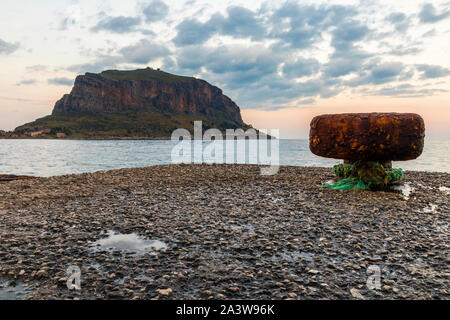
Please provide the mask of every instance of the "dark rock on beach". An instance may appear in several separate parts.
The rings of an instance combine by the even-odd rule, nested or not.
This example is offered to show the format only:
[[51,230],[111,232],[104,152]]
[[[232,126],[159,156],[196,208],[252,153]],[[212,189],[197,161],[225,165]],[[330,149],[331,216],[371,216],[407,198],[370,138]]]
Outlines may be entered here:
[[7,182],[17,180],[23,180],[32,179],[35,177],[19,175],[12,175],[0,174],[0,183],[3,182]]
[[[450,175],[446,173],[407,172],[404,185],[409,194],[390,192],[340,191],[320,188],[334,174],[327,168],[281,167],[278,175],[260,176],[260,167],[248,165],[168,165],[16,181],[0,184],[0,280],[23,287],[28,299],[326,299],[450,299],[449,240],[449,201]],[[79,266],[81,273],[81,290],[68,290],[68,266]],[[119,248],[114,239],[134,239],[129,249]],[[381,277],[368,286],[375,269]]]

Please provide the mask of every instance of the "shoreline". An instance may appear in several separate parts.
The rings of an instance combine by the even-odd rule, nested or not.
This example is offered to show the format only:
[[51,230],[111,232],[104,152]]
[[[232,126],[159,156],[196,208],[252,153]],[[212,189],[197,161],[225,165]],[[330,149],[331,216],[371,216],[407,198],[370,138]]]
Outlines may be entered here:
[[66,137],[68,138],[49,137],[48,138],[42,137],[0,137],[0,140],[54,140],[171,140],[171,137],[158,137],[154,138],[146,137],[123,137],[97,138],[74,138]]
[[[22,180],[0,183],[0,280],[24,289],[26,298],[37,299],[356,299],[449,299],[448,259],[447,254],[450,244],[448,238],[449,211],[448,190],[450,186],[450,174],[407,171],[404,181],[413,189],[408,197],[392,192],[339,191],[319,187],[334,176],[330,168],[281,166],[278,175],[260,177],[258,165],[164,165]],[[107,250],[94,246],[101,239],[107,240],[112,231],[127,235],[135,235],[139,241],[159,240],[166,245],[165,249],[133,253],[126,250]],[[66,268],[77,264],[81,269],[82,291],[69,291],[66,286]],[[367,270],[370,265],[380,266],[383,270],[380,289],[370,290],[366,286]]]
[[37,178],[39,177],[31,176],[20,175],[8,174],[1,174],[0,172],[0,183],[5,182],[15,181],[20,180],[25,180]]
[[[0,140],[168,140],[172,141],[172,137],[154,137],[156,138],[148,137],[111,137],[99,138],[101,137],[95,138],[83,138],[59,137],[61,138],[55,137],[47,137],[49,138],[41,137],[0,137]],[[270,135],[266,140],[276,139],[277,140],[284,140],[280,139],[274,137],[270,138]],[[286,140],[309,140],[306,138],[304,139],[283,139]],[[246,140],[260,140],[259,135],[257,139],[246,138]],[[201,139],[207,141],[214,141],[207,139]]]
[[[43,179],[63,177],[70,176],[77,176],[86,174],[90,174],[105,173],[123,170],[145,169],[145,168],[173,166],[178,166],[181,164],[156,164],[152,165],[137,167],[127,167],[115,169],[110,169],[91,171],[77,173],[73,173],[59,174],[50,176],[28,175],[24,175],[13,173],[0,173],[0,183],[2,183],[19,180],[38,179]],[[180,165],[211,166],[234,166],[247,166],[260,168],[267,167],[267,165],[255,164],[231,164],[203,163],[201,164],[182,164]],[[318,166],[306,166],[284,165],[280,165],[280,168],[296,168],[308,170],[309,169],[322,169],[327,170],[331,172],[331,179],[336,179],[332,171],[332,166],[328,167]],[[450,172],[440,171],[411,170],[410,170],[403,170],[406,177],[410,173],[429,174],[450,175]]]

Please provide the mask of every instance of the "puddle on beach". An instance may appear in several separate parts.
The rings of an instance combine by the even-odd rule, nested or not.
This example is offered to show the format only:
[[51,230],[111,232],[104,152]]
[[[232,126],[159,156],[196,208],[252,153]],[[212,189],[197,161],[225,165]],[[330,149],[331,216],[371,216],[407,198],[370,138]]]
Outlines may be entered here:
[[11,286],[8,281],[0,280],[0,301],[3,300],[24,300],[26,295],[25,288],[22,283],[16,283],[15,286]]
[[139,236],[135,233],[129,234],[123,234],[112,231],[108,231],[108,237],[100,239],[93,243],[94,249],[99,250],[104,249],[102,250],[114,251],[118,250],[121,251],[134,252],[138,254],[144,254],[148,252],[163,250],[167,249],[169,247],[164,242],[157,240],[149,240]]
[[405,200],[408,200],[412,192],[414,192],[415,188],[411,187],[409,183],[405,183],[403,184],[398,184],[393,186],[392,189],[393,190],[403,194]]

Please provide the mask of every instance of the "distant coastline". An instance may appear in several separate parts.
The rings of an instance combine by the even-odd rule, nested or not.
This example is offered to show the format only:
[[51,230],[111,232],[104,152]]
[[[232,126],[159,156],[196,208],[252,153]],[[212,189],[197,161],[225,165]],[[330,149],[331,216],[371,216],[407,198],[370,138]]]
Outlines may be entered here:
[[[74,136],[60,135],[60,136],[41,134],[33,136],[28,133],[24,134],[19,134],[12,131],[4,131],[0,130],[0,139],[15,140],[79,140],[171,140],[171,136],[150,137],[142,136],[78,136],[80,137]],[[278,139],[275,137],[270,135],[264,134],[259,130],[255,129],[257,134],[257,140],[264,136],[267,139]],[[253,139],[249,136],[246,136],[246,139]],[[225,136],[225,133],[222,129],[222,132]],[[201,133],[204,134],[204,132]]]
[[171,140],[171,137],[82,137],[78,138],[72,137],[45,137],[39,136],[35,137],[25,136],[10,137],[0,136],[0,141],[1,139],[6,140]]
[[[83,138],[83,137],[79,138],[71,137],[34,137],[25,136],[19,137],[1,137],[0,135],[0,140],[57,140],[112,140],[171,140],[171,137],[87,137]],[[278,139],[272,136],[267,135],[267,139]],[[247,140],[253,140],[247,136]],[[259,137],[255,140],[259,140]],[[207,141],[212,141],[210,140],[204,140]]]

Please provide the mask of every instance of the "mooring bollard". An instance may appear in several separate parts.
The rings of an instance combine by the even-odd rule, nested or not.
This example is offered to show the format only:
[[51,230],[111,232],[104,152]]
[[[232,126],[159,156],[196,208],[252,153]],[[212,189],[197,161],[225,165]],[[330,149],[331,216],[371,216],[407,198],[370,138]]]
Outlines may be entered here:
[[420,115],[412,113],[350,113],[346,114],[330,114],[317,116],[312,119],[310,129],[310,151],[319,156],[344,160],[344,164],[335,166],[333,169],[337,177],[351,180],[342,181],[326,186],[336,189],[381,189],[396,181],[402,179],[403,173],[401,169],[392,169],[392,161],[400,161],[416,159],[423,151],[425,131],[424,121]]

